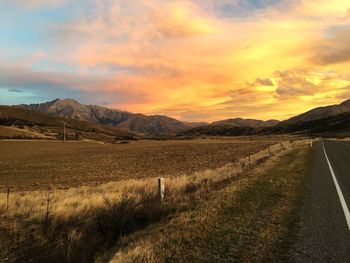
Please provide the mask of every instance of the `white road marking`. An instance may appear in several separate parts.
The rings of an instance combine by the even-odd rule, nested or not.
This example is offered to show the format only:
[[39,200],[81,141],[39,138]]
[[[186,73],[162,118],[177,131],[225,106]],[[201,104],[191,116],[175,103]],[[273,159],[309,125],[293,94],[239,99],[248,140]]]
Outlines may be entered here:
[[349,231],[350,231],[350,213],[347,205],[342,192],[340,188],[334,172],[334,171],[330,162],[324,146],[323,140],[322,139],[322,144],[324,152],[327,162],[329,166],[330,171],[337,191],[340,202],[345,216]]

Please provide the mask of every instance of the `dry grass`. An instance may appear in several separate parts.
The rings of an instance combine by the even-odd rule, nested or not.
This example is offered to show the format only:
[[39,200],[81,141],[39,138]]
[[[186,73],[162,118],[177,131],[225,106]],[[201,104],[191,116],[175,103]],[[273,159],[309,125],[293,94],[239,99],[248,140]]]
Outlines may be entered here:
[[13,126],[0,126],[0,138],[18,138],[39,139],[54,139],[53,137],[47,136],[35,131],[34,129],[25,128],[21,129]]
[[[290,151],[284,156],[272,159],[262,167],[253,171],[250,177],[244,177],[210,196],[207,202],[200,203],[196,208],[185,212],[162,224],[158,224],[124,238],[115,249],[110,262],[246,262],[279,262],[289,260],[284,257],[290,243],[291,231],[300,207],[303,188],[307,175],[309,154],[308,149],[304,147],[296,151]],[[99,261],[109,261],[111,252],[103,257]]]
[[[0,211],[2,219],[0,226],[0,250],[3,257],[8,256],[23,259],[31,259],[34,255],[39,260],[43,257],[65,261],[83,260],[76,255],[85,255],[85,260],[90,261],[100,252],[106,250],[122,236],[127,235],[179,212],[190,209],[195,204],[204,200],[240,175],[249,168],[247,156],[238,160],[236,156],[237,161],[216,169],[195,172],[188,175],[182,175],[178,176],[170,175],[166,177],[166,203],[160,207],[155,197],[157,177],[123,180],[99,185],[78,187],[66,189],[56,189],[50,194],[49,220],[45,222],[47,203],[47,190],[25,191],[17,191],[10,194],[9,210],[6,209],[6,193],[0,194]],[[257,164],[269,156],[267,149],[266,149],[251,156],[251,165]],[[281,146],[277,144],[270,148],[272,153],[277,154],[281,152]],[[146,258],[151,257],[153,253],[149,252],[141,256]],[[285,148],[295,147],[295,144],[285,143]],[[33,255],[27,253],[27,247],[32,248]],[[168,142],[168,145],[176,145],[176,142]],[[204,141],[194,143],[206,145]],[[143,250],[144,246],[139,246],[138,250]],[[222,141],[222,147],[228,142]],[[301,140],[298,144],[304,144]],[[183,141],[181,147],[185,147]]]

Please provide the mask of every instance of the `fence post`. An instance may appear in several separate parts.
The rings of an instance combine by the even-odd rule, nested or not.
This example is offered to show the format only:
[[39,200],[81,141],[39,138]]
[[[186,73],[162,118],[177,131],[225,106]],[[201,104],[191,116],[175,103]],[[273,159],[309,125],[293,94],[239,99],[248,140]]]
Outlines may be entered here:
[[271,148],[272,147],[268,146],[268,153],[271,157]]
[[63,141],[66,142],[66,124],[64,121],[64,128],[63,137]]
[[47,204],[46,211],[45,222],[47,226],[50,211],[50,207],[51,195],[50,197],[51,193],[51,189],[49,187],[48,192],[46,198]]
[[158,178],[158,195],[160,203],[162,203],[164,201],[165,193],[165,189],[164,178]]
[[8,185],[7,190],[7,198],[6,209],[8,212],[9,206],[9,198],[10,192],[10,188]]
[[311,138],[310,143],[310,147],[313,147],[313,140]]

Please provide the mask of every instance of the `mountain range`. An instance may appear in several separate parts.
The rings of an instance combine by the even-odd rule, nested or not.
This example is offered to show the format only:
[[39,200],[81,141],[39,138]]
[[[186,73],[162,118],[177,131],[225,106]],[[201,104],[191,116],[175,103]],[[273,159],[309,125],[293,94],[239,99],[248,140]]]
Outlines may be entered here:
[[72,99],[66,99],[64,100],[56,99],[49,102],[38,104],[20,105],[16,106],[28,110],[51,114],[57,116],[95,123],[99,124],[112,126],[125,129],[142,134],[150,134],[154,135],[161,134],[173,134],[205,124],[203,123],[183,122],[166,116],[158,115],[152,115],[150,116],[138,113],[137,114],[119,110],[106,108],[101,106],[93,105],[84,105]]
[[[194,128],[206,125],[209,123],[199,122],[183,122],[166,116],[158,115],[152,115],[150,116],[138,113],[137,114],[125,111],[117,110],[95,105],[84,105],[72,99],[56,99],[49,102],[37,104],[32,104],[26,105],[24,104],[16,106],[25,109],[50,114],[61,117],[74,119],[122,128],[142,134],[158,135],[161,134],[175,134]],[[224,124],[233,124],[237,126],[247,127],[264,127],[276,125],[280,121],[274,120],[264,121],[260,120],[236,118],[234,119],[228,119],[215,122],[211,125]]]
[[300,133],[313,135],[318,134],[340,134],[338,133],[350,134],[350,99],[340,104],[323,107],[319,107],[281,122],[273,120],[265,122],[257,120],[243,120],[243,124],[240,119],[233,119],[215,122],[210,124],[192,128],[181,133],[180,136],[190,136],[190,137],[203,135],[212,136],[231,136],[248,135],[271,134]]
[[57,99],[46,103],[12,106],[0,106],[0,125],[14,125],[23,124],[32,127],[56,127],[59,131],[62,127],[63,122],[67,123],[74,132],[85,132],[83,138],[89,132],[101,133],[110,138],[111,136],[117,138],[127,137],[132,138],[148,136],[170,135],[185,136],[203,136],[201,135],[220,136],[252,135],[267,134],[298,133],[317,134],[330,132],[334,133],[341,132],[350,133],[350,99],[338,105],[334,105],[316,108],[304,113],[284,121],[270,120],[266,121],[251,119],[245,119],[239,118],[217,121],[210,124],[206,123],[184,122],[166,116],[158,115],[147,115],[112,109],[94,105],[84,105],[72,99],[67,99],[63,100]]

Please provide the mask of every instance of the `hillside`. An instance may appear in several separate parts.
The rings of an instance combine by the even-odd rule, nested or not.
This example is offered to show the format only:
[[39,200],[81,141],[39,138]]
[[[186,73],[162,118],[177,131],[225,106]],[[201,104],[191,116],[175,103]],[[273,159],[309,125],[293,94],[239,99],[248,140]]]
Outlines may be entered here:
[[265,121],[253,119],[233,118],[235,119],[229,119],[213,122],[212,125],[225,124],[231,124],[236,126],[257,127],[264,127],[273,126],[279,123],[279,121],[277,120],[271,120]]
[[124,111],[114,109],[110,109],[95,105],[84,105],[72,99],[67,99],[63,100],[58,99],[48,102],[39,104],[19,105],[19,107],[40,112],[52,114],[52,115],[100,124],[113,126],[130,130],[138,133],[155,135],[158,134],[174,134],[199,125],[201,124],[183,122],[166,116],[156,115],[149,116],[142,114],[136,114]]
[[283,134],[290,133],[310,135],[320,135],[324,136],[331,135],[350,135],[350,99],[338,105],[317,108],[292,118],[288,120],[273,124],[275,121],[269,122],[273,125],[264,125],[264,122],[256,120],[247,120],[237,119],[215,122],[209,125],[206,125],[194,128],[178,134],[179,137],[215,136],[235,136],[254,135],[277,134]]
[[349,112],[350,112],[350,100],[347,100],[340,104],[316,108],[304,113],[291,118],[287,120],[282,122],[283,125],[296,124],[302,122],[314,121],[315,120],[326,118],[344,113]]
[[54,116],[47,114],[10,106],[0,106],[0,126],[3,126],[0,130],[0,137],[5,138],[29,138],[31,139],[36,138],[41,139],[45,138],[54,139],[61,139],[63,132],[63,125],[66,124],[67,138],[70,139],[83,139],[102,140],[125,139],[130,139],[137,138],[137,135],[133,132],[124,129],[82,121]]
[[258,134],[260,129],[256,127],[243,126],[239,126],[231,124],[212,124],[208,125],[205,125],[198,127],[193,128],[178,134],[178,137],[189,137],[210,136],[234,136],[253,135]]
[[340,135],[349,136],[350,134],[350,111],[347,112],[320,119],[320,118],[308,121],[302,121],[295,123],[282,123],[263,131],[265,132],[274,134],[277,133],[299,133],[307,135],[311,135],[334,136]]
[[208,125],[202,125],[198,127],[195,127],[186,131],[179,133],[178,136],[191,137],[195,137],[204,135],[205,136],[235,136],[254,135],[263,132],[265,128],[271,127],[276,125],[280,122],[276,120],[271,120],[265,121],[253,119],[233,118],[235,119],[228,119],[214,122]]

